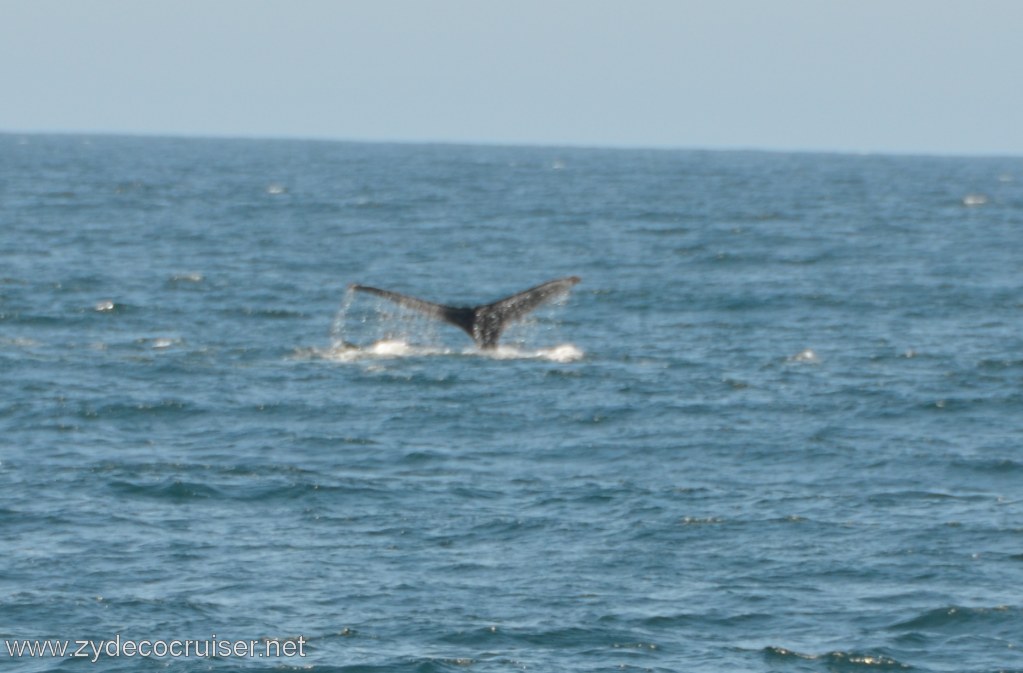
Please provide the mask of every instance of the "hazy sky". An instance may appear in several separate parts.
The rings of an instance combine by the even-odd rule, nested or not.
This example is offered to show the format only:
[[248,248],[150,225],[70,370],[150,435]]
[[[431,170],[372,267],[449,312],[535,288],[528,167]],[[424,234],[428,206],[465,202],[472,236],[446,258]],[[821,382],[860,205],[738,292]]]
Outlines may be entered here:
[[52,131],[586,145],[1023,155],[1023,0],[22,0],[0,0],[0,131]]

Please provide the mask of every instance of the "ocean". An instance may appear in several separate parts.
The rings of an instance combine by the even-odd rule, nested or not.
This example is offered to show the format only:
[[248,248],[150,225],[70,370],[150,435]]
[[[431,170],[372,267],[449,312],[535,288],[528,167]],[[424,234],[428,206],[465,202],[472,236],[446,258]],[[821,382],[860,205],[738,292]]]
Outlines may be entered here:
[[[1020,672],[1023,661],[1023,159],[0,134],[0,659],[4,670],[417,672],[466,671],[817,671]],[[356,282],[455,306],[485,304],[548,280],[573,275],[583,279],[570,293],[508,330],[498,350],[480,350],[457,328],[412,315],[385,299],[348,290]]]

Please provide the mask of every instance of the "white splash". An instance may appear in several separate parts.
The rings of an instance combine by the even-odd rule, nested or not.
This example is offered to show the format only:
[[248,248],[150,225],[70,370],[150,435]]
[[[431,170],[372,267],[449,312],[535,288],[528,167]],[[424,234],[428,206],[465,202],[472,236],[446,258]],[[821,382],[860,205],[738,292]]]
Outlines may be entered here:
[[461,351],[454,351],[444,348],[414,345],[400,339],[384,339],[363,347],[344,342],[337,342],[334,346],[325,349],[317,348],[299,349],[295,351],[294,357],[300,359],[322,359],[334,362],[350,363],[376,360],[459,355],[469,357],[478,357],[499,360],[544,360],[552,362],[565,363],[578,361],[584,358],[584,352],[573,344],[563,344],[549,348],[525,349],[513,346],[503,346],[490,350],[471,348]]
[[484,351],[480,350],[466,351],[470,353],[480,355],[494,359],[504,360],[537,359],[563,363],[577,361],[584,357],[584,352],[573,344],[561,344],[550,348],[530,349],[524,349],[514,346],[501,345],[492,350]]
[[562,344],[550,349],[541,349],[539,352],[547,359],[556,362],[571,362],[581,360],[586,353],[572,344]]
[[337,342],[331,348],[325,349],[313,348],[296,351],[296,357],[303,357],[323,359],[338,362],[353,362],[369,360],[391,359],[442,355],[451,354],[448,350],[430,347],[417,346],[400,339],[384,339],[363,347],[344,342]]
[[158,350],[167,349],[179,343],[179,339],[160,337],[152,340],[151,343],[151,348]]
[[820,364],[820,359],[818,355],[814,350],[807,348],[800,352],[789,357],[788,360],[791,362],[797,362],[813,364]]
[[417,350],[410,346],[406,341],[397,339],[385,339],[371,344],[365,351],[367,354],[386,357],[404,357],[414,353]]

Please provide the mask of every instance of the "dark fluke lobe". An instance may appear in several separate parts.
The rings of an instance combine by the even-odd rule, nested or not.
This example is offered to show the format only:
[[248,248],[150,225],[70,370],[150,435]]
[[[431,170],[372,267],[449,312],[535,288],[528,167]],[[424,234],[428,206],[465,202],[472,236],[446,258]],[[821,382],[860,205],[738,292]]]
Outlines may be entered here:
[[542,304],[566,293],[581,280],[578,275],[550,281],[491,303],[472,307],[460,307],[437,304],[387,290],[355,284],[351,285],[350,289],[376,295],[433,318],[445,321],[462,329],[475,341],[480,348],[491,349],[497,346],[500,336],[508,325],[522,318]]

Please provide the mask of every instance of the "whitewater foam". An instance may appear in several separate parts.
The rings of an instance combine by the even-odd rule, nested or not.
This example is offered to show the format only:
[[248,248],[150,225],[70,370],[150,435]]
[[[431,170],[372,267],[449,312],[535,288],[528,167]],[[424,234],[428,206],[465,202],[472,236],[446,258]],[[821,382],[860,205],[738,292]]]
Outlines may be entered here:
[[402,339],[384,339],[362,347],[346,342],[338,342],[329,348],[311,348],[295,350],[295,357],[300,358],[322,359],[337,362],[354,362],[375,359],[398,359],[403,358],[459,355],[473,357],[480,357],[497,360],[544,360],[553,362],[564,363],[580,361],[586,353],[573,344],[561,344],[550,348],[528,349],[512,346],[503,345],[491,350],[483,350],[472,348],[458,351],[432,346],[413,345]]

